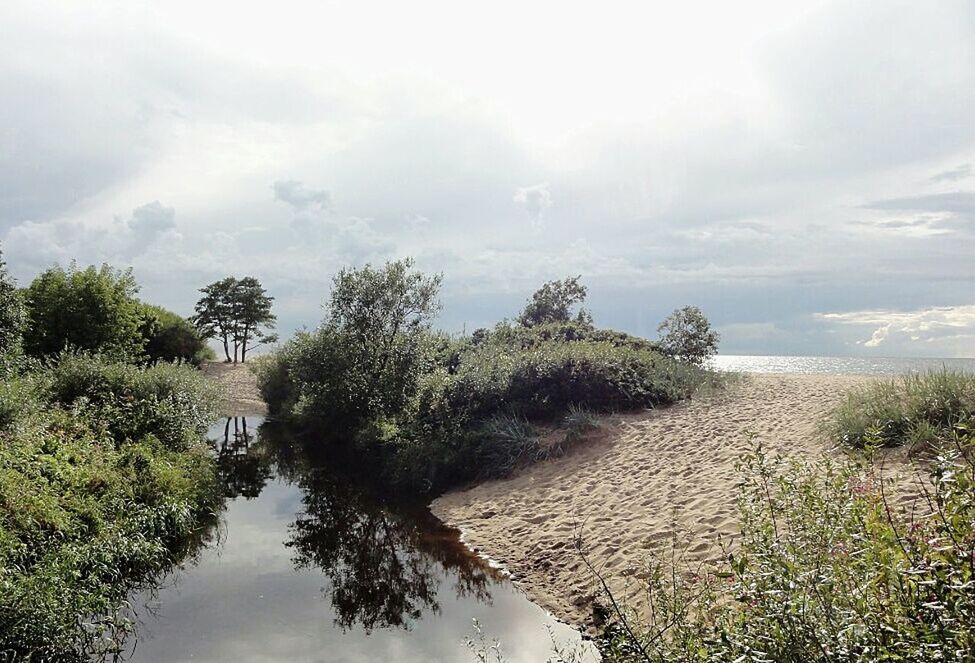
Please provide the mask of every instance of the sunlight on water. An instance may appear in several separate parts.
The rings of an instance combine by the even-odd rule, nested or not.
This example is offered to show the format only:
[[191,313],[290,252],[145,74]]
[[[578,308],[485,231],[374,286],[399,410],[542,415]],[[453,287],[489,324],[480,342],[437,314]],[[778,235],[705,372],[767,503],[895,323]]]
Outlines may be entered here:
[[975,359],[874,358],[791,356],[768,356],[720,355],[713,360],[713,366],[720,370],[754,373],[834,374],[890,375],[911,372],[921,372],[945,368],[975,372]]

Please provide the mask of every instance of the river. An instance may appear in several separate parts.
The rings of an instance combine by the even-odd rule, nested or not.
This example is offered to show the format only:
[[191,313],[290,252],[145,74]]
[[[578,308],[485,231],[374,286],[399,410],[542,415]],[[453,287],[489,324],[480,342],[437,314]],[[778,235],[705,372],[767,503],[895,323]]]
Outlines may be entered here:
[[126,643],[125,661],[226,661],[449,662],[477,660],[464,640],[475,635],[472,619],[478,620],[488,646],[497,638],[508,663],[546,661],[554,645],[590,648],[575,630],[559,622],[529,600],[510,580],[464,548],[457,531],[445,527],[422,505],[382,497],[333,468],[305,461],[271,424],[263,425],[260,417],[236,417],[219,422],[209,431],[216,444],[226,498],[225,508],[190,560],[151,588],[130,597],[136,630]]

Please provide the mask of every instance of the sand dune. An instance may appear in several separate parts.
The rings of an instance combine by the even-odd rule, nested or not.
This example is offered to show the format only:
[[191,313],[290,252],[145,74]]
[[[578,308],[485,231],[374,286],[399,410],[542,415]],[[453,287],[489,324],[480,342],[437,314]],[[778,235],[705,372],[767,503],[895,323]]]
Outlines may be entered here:
[[869,378],[850,376],[753,375],[728,393],[649,413],[616,417],[606,422],[610,432],[604,440],[579,448],[564,458],[534,466],[515,477],[448,494],[434,501],[430,508],[442,520],[461,529],[468,545],[505,567],[535,601],[569,622],[584,625],[591,619],[594,584],[572,543],[579,527],[592,559],[620,589],[626,575],[642,565],[648,546],[672,535],[676,526],[692,533],[692,559],[702,560],[716,557],[715,537],[736,534],[736,460],[750,447],[749,434],[754,434],[772,454],[817,456],[827,450],[827,443],[816,431],[823,414],[851,389]]

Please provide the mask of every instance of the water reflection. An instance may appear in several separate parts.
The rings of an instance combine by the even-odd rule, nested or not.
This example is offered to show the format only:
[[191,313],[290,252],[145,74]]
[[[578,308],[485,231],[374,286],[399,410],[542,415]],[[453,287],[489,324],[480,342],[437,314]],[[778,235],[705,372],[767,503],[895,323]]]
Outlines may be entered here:
[[336,623],[345,630],[359,623],[368,632],[375,628],[407,627],[425,611],[439,613],[438,593],[440,577],[451,577],[456,597],[473,597],[482,602],[490,601],[489,583],[494,579],[488,568],[478,563],[457,542],[450,546],[444,536],[434,536],[440,525],[417,510],[392,510],[364,492],[324,472],[310,472],[302,478],[304,513],[298,515],[291,528],[291,536],[285,544],[295,550],[295,563],[302,568],[320,568],[331,581],[326,591],[336,612]]
[[210,430],[227,498],[216,542],[203,547],[193,562],[150,591],[131,597],[141,624],[129,644],[129,661],[255,661],[334,660],[355,662],[385,659],[400,661],[472,661],[462,639],[471,633],[471,618],[477,618],[490,636],[503,640],[508,663],[547,660],[552,646],[546,627],[552,627],[559,642],[578,642],[579,634],[552,619],[462,546],[455,532],[443,527],[424,507],[386,499],[349,477],[344,462],[334,458],[308,458],[285,431],[254,418],[229,418]]
[[253,454],[250,446],[255,440],[254,431],[248,429],[247,417],[235,417],[227,417],[224,425],[223,438],[217,446],[217,456],[218,470],[223,481],[225,498],[234,498],[242,496],[248,499],[256,498],[273,475],[270,459],[257,448]]

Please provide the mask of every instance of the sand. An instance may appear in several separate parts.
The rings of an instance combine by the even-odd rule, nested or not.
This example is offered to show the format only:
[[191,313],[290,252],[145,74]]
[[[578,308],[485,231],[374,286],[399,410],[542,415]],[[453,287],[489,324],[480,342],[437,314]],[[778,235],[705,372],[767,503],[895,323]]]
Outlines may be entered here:
[[851,389],[870,378],[851,376],[752,375],[726,393],[655,411],[606,419],[603,439],[577,448],[563,458],[532,466],[516,476],[444,495],[433,502],[430,509],[443,521],[460,529],[467,545],[504,567],[530,598],[560,618],[580,626],[590,626],[596,587],[572,542],[579,529],[592,561],[611,582],[614,590],[622,591],[626,576],[643,565],[648,547],[671,537],[675,527],[692,535],[689,561],[715,560],[721,555],[714,539],[736,535],[736,461],[750,447],[749,434],[753,432],[771,454],[819,456],[830,447],[817,430],[818,422]]
[[255,374],[251,371],[251,364],[235,364],[215,361],[204,363],[201,367],[202,372],[220,385],[224,392],[224,399],[220,407],[220,415],[227,416],[266,415],[267,407],[259,393]]

